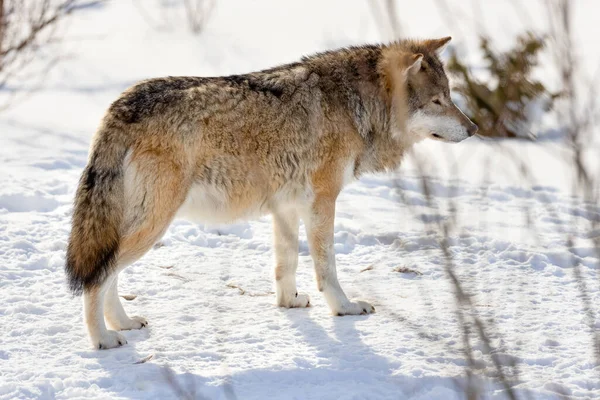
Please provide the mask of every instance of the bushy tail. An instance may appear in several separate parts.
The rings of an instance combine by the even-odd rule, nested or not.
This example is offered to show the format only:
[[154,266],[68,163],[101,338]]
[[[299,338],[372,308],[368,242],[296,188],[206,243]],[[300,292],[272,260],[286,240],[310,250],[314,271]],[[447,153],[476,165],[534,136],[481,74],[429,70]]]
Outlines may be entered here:
[[75,295],[80,295],[86,289],[102,284],[114,268],[119,249],[120,235],[120,227],[123,216],[124,195],[123,184],[123,162],[127,149],[122,132],[105,131],[98,134],[92,147],[90,159],[81,176],[76,194],[72,222],[72,227],[67,250],[65,269],[70,289]]

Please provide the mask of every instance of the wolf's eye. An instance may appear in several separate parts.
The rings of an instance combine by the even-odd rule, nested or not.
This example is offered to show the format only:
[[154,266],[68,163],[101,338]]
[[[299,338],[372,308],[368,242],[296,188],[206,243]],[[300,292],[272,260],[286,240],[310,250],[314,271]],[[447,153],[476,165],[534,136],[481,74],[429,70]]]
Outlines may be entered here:
[[433,103],[437,105],[442,105],[440,101],[441,100],[436,99],[432,101],[434,102]]

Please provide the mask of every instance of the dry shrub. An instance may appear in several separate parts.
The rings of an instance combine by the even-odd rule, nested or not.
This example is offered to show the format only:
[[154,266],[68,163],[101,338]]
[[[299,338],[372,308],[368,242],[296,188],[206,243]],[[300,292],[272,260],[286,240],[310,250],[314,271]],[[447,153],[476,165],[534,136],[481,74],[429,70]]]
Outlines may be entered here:
[[[0,90],[9,90],[12,95],[9,100],[0,105],[0,109],[7,107],[15,95],[33,91],[40,85],[47,73],[58,61],[59,57],[54,46],[59,39],[57,29],[63,19],[78,9],[94,6],[104,0],[0,0]],[[27,87],[23,86],[24,82],[33,83]],[[14,86],[18,83],[19,87]]]
[[529,130],[532,120],[532,113],[546,112],[550,110],[559,93],[552,93],[539,81],[532,78],[532,69],[538,65],[539,52],[544,48],[543,39],[531,33],[527,33],[518,37],[514,47],[505,52],[494,51],[488,38],[480,37],[480,47],[489,79],[482,81],[475,77],[470,67],[462,63],[454,51],[448,63],[448,69],[457,79],[455,90],[465,98],[465,112],[479,127],[479,135],[494,137],[534,137]]
[[157,16],[156,9],[153,13],[147,9],[149,1],[135,0],[134,4],[138,9],[141,15],[148,24],[156,30],[168,32],[172,31],[181,25],[186,23],[189,29],[194,35],[198,35],[202,33],[211,18],[217,2],[217,0],[177,0],[163,1],[155,0],[158,4],[160,11]]

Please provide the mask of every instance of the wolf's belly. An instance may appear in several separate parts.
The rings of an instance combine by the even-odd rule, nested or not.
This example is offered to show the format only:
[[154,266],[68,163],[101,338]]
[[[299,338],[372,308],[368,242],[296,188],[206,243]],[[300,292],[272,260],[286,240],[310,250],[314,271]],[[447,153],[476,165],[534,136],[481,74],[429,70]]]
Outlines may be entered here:
[[195,183],[190,189],[183,204],[178,210],[177,217],[204,223],[227,223],[242,219],[247,219],[265,214],[265,212],[260,212],[260,204],[252,204],[259,202],[255,201],[244,202],[242,201],[232,201],[232,195],[214,186],[199,183]]
[[247,187],[235,193],[227,192],[215,186],[196,182],[190,189],[184,202],[177,212],[177,217],[201,223],[229,223],[239,220],[254,219],[272,212],[277,209],[286,209],[290,207],[297,207],[305,204],[310,197],[312,191],[301,187],[284,187],[274,193],[269,193],[255,188]]

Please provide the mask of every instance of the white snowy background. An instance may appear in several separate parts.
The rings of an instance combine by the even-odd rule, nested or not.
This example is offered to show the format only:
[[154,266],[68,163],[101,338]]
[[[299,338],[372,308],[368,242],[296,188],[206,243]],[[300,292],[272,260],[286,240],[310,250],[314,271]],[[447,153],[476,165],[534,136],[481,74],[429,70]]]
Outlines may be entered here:
[[[468,140],[460,144],[422,143],[415,152],[427,162],[426,173],[434,195],[430,202],[423,193],[422,179],[411,159],[394,175],[368,176],[346,188],[338,201],[335,236],[339,278],[348,295],[372,301],[378,313],[367,316],[332,317],[316,287],[303,229],[298,272],[299,289],[311,295],[312,308],[287,310],[274,306],[270,217],[226,226],[206,226],[176,220],[158,246],[121,275],[120,293],[137,296],[123,305],[130,314],[148,317],[149,328],[124,332],[129,344],[106,352],[91,349],[83,323],[81,299],[68,294],[63,270],[73,195],[86,158],[90,139],[108,105],[128,86],[141,79],[170,75],[223,75],[248,72],[291,61],[320,50],[389,39],[366,1],[332,1],[220,0],[201,35],[190,34],[180,1],[114,0],[103,5],[81,9],[61,27],[61,61],[44,80],[41,88],[0,114],[0,398],[157,398],[191,397],[217,399],[465,399],[466,367],[462,327],[456,313],[455,286],[450,282],[438,241],[439,226],[452,202],[460,224],[448,241],[455,272],[471,298],[474,314],[492,325],[491,350],[474,335],[472,341],[477,381],[485,398],[506,398],[491,357],[510,365],[510,385],[519,397],[541,399],[600,399],[600,368],[593,354],[593,330],[600,330],[600,320],[588,321],[580,283],[585,281],[587,297],[596,312],[600,300],[598,268],[593,238],[600,233],[583,229],[600,218],[600,210],[572,195],[573,169],[562,155],[561,121],[549,116],[534,124],[539,142]],[[454,16],[445,13],[438,0],[397,1],[402,31],[405,36],[438,37],[450,35],[465,60],[477,65],[476,36],[484,30],[501,46],[510,46],[515,35],[527,28],[546,29],[540,1],[446,1]],[[575,0],[574,31],[582,74],[593,76],[600,61],[598,1]],[[542,65],[535,72],[550,86],[558,84],[556,72]],[[594,167],[599,149],[592,137],[585,156]],[[1,99],[31,83],[14,82],[0,94]],[[532,172],[528,180],[522,177],[515,157]],[[395,272],[396,267],[412,268],[422,274]],[[580,279],[574,273],[573,264],[579,265]]]

